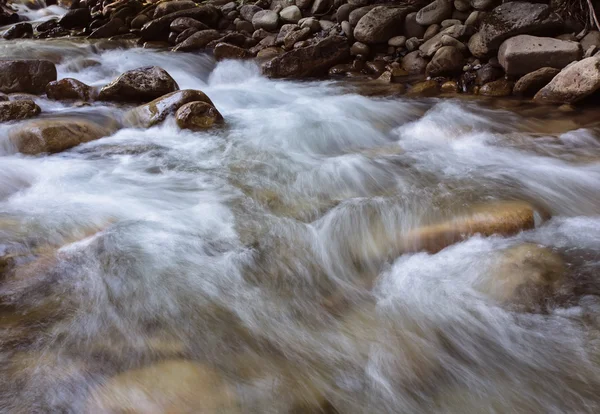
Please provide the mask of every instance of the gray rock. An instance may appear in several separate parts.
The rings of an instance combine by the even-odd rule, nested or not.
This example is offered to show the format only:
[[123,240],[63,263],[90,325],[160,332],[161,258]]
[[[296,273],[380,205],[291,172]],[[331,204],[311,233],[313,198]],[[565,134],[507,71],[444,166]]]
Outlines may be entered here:
[[359,42],[355,42],[350,49],[350,54],[353,56],[361,55],[366,57],[370,55],[371,52],[369,46],[363,43]]
[[350,14],[356,7],[352,5],[347,3],[348,4],[344,4],[337,9],[336,16],[336,21],[338,22],[349,21],[349,18]]
[[133,102],[150,101],[168,93],[173,92],[179,89],[177,84],[173,78],[163,69],[156,66],[145,67],[125,72],[110,83],[102,88],[98,96],[98,100],[110,101]]
[[353,29],[349,22],[347,21],[342,21],[341,26],[341,28],[345,35],[349,40],[353,40],[354,38],[353,33]]
[[224,42],[220,42],[215,45],[213,53],[215,60],[219,61],[227,59],[234,59],[236,60],[249,59],[255,56],[252,53],[245,49],[241,47]]
[[144,25],[139,33],[144,41],[157,40],[161,40],[167,37],[170,28],[170,24],[175,20],[182,17],[188,17],[196,20],[204,24],[209,27],[216,27],[220,17],[220,11],[211,5],[203,5],[191,9],[181,10],[153,20]]
[[330,12],[332,8],[333,4],[332,0],[314,0],[314,1],[311,8],[311,13],[314,15],[322,15]]
[[441,28],[442,27],[438,24],[433,24],[428,27],[423,36],[423,40],[427,41],[435,36],[440,32]]
[[331,21],[322,19],[323,20],[319,20],[319,23],[322,31],[329,32],[335,25],[336,24]]
[[239,9],[240,15],[243,19],[247,21],[252,22],[253,16],[258,12],[264,10],[259,7],[255,5],[251,4],[247,4],[245,5],[244,5]]
[[473,11],[473,12],[469,14],[468,18],[465,21],[465,25],[475,26],[475,27],[479,26],[479,25],[481,21],[484,16],[484,13],[480,11]]
[[159,3],[156,7],[154,13],[153,18],[156,19],[178,11],[195,8],[197,4],[193,1],[189,0],[180,0],[176,1],[171,1]]
[[254,14],[252,18],[252,23],[255,29],[263,29],[269,31],[273,31],[277,29],[279,25],[279,16],[276,12],[269,10],[262,10]]
[[301,22],[300,26],[302,29],[308,27],[311,31],[311,33],[316,33],[320,31],[321,30],[321,26],[318,20],[313,17],[309,17],[311,18],[308,18],[302,22]]
[[558,69],[546,67],[545,68],[541,68],[533,72],[526,74],[517,81],[514,87],[514,94],[522,96],[532,96],[549,83],[561,71]]
[[502,0],[471,0],[471,5],[474,9],[479,10],[490,10],[495,7],[502,2],[500,1]]
[[586,51],[591,47],[589,46],[596,46],[600,48],[600,32],[598,31],[591,31],[585,36],[581,39],[581,45],[583,50]]
[[354,27],[356,27],[356,26],[362,17],[363,17],[371,10],[375,7],[377,7],[375,5],[371,5],[369,6],[361,7],[353,10],[350,14],[348,19],[350,24]]
[[386,42],[392,37],[402,34],[402,27],[406,17],[410,11],[410,7],[402,6],[397,7],[391,6],[379,6],[374,8],[361,18],[354,30],[354,36],[358,41],[369,44]]
[[397,36],[390,38],[388,41],[388,45],[393,47],[397,48],[405,46],[407,40],[405,36]]
[[301,9],[294,5],[293,6],[289,6],[283,9],[279,14],[282,20],[286,22],[292,23],[296,23],[302,18],[302,14]]
[[202,49],[206,47],[211,41],[219,39],[221,36],[219,32],[213,29],[203,30],[194,33],[173,49],[173,51],[192,51]]
[[475,85],[481,86],[499,79],[504,76],[504,72],[502,69],[488,63],[487,63],[475,71],[476,76],[475,81]]
[[449,19],[442,21],[441,24],[440,24],[443,29],[447,28],[451,26],[457,25],[461,25],[463,23],[459,20],[455,19]]
[[241,19],[240,19],[235,23],[236,31],[241,32],[253,33],[254,31],[254,27],[251,22]]
[[412,75],[421,74],[425,73],[428,62],[421,54],[419,51],[414,51],[409,53],[402,58],[401,64],[402,68],[407,72]]
[[405,46],[406,47],[408,51],[413,51],[419,48],[423,43],[423,41],[414,37],[407,39]]
[[306,39],[310,36],[311,32],[309,28],[303,28],[303,29],[292,31],[285,36],[284,41],[284,48],[287,50],[292,49],[296,43]]
[[464,12],[470,10],[471,6],[469,0],[454,0],[454,8],[459,11]]
[[313,0],[296,0],[296,5],[301,9],[307,9],[311,8],[312,4],[313,4]]
[[177,33],[181,33],[189,28],[193,28],[197,30],[197,31],[210,29],[206,25],[192,18],[186,17],[181,17],[183,18],[178,18],[172,21],[170,25],[170,31]]
[[454,75],[460,73],[465,63],[465,59],[462,52],[458,48],[451,46],[442,46],[435,54],[426,68],[426,75],[431,76]]
[[451,17],[453,8],[453,4],[452,0],[434,0],[433,2],[419,10],[416,17],[416,21],[420,24],[426,26],[433,24],[438,24],[442,22],[442,21]]
[[498,57],[500,63],[508,76],[520,76],[544,67],[551,67],[559,69],[563,68],[573,61],[579,60],[582,56],[582,52],[581,45],[576,42],[567,41],[550,38],[538,37],[527,35],[520,35],[511,38],[503,42],[499,50]]
[[582,100],[600,89],[600,57],[591,57],[575,63],[564,69],[550,81],[550,83],[543,88],[535,95],[534,100],[538,102],[547,103],[573,103]]
[[44,93],[48,83],[57,79],[57,72],[54,63],[47,60],[0,60],[0,92],[5,93],[25,92],[26,93],[39,94]]

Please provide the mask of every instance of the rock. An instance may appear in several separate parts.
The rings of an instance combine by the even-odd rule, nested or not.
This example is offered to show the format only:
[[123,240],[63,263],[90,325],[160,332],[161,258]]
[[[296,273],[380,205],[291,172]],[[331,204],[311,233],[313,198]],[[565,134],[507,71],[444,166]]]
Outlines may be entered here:
[[425,58],[424,59],[419,51],[413,51],[404,56],[401,63],[403,69],[412,75],[421,74],[425,73],[428,62]]
[[349,22],[353,27],[357,27],[356,26],[362,17],[363,17],[371,10],[375,7],[377,7],[375,5],[371,5],[369,6],[361,7],[354,10],[350,13],[349,18]]
[[588,50],[584,53],[583,57],[586,58],[594,56],[597,52],[598,51],[598,47],[594,45],[593,45],[588,48]]
[[303,21],[299,21],[302,23],[300,25],[301,29],[308,28],[311,30],[311,33],[318,33],[321,29],[320,22],[316,19],[311,17]]
[[479,86],[492,82],[501,78],[504,76],[503,70],[492,65],[488,63],[482,66],[475,71],[476,75],[475,84]]
[[58,27],[58,19],[50,19],[41,23],[36,26],[36,30],[41,33],[41,32],[45,32],[55,28]]
[[513,82],[504,79],[501,79],[488,83],[482,86],[479,90],[480,95],[496,97],[500,97],[509,96],[512,94],[513,86]]
[[297,23],[302,17],[302,13],[298,6],[294,5],[293,6],[289,6],[283,9],[279,14],[279,15],[283,21],[291,23]]
[[228,59],[249,59],[255,56],[247,50],[237,46],[222,42],[216,45],[214,49],[214,56],[217,61]]
[[101,89],[98,98],[99,100],[110,101],[140,102],[152,100],[179,89],[177,84],[167,72],[156,66],[145,67],[125,72],[112,82]]
[[232,32],[218,39],[211,42],[206,46],[209,48],[214,48],[219,43],[227,43],[231,45],[237,46],[245,49],[249,47],[254,46],[257,42],[253,39],[241,33]]
[[0,92],[7,93],[23,92],[35,94],[39,94],[44,93],[47,84],[57,79],[57,73],[55,65],[51,62],[47,60],[33,60],[0,60]]
[[415,37],[415,38],[419,39],[423,38],[425,31],[424,27],[417,23],[416,19],[417,13],[414,12],[407,14],[404,24],[404,33],[407,38],[411,38]]
[[47,85],[46,90],[47,98],[55,100],[71,100],[90,101],[92,97],[93,88],[75,79],[69,78],[65,78],[60,80],[51,82]]
[[66,29],[85,28],[91,21],[91,16],[90,12],[88,8],[81,8],[67,11],[61,18],[58,23],[62,28]]
[[169,31],[170,25],[175,19],[183,17],[188,17],[198,21],[212,28],[216,27],[220,18],[220,11],[211,5],[204,5],[193,8],[177,11],[153,20],[142,27],[140,34],[144,41],[157,40],[161,40],[167,37]]
[[582,38],[581,41],[582,50],[586,51],[592,46],[596,46],[600,48],[600,32],[598,31],[590,31],[587,35]]
[[427,81],[416,83],[418,84],[413,85],[411,89],[407,92],[406,96],[411,97],[431,97],[435,96],[439,94],[439,86],[437,82],[433,80],[427,80]]
[[321,16],[327,13],[331,10],[333,3],[331,0],[314,0],[311,7],[311,14],[316,16],[317,15]]
[[260,50],[257,54],[257,58],[264,60],[271,59],[284,53],[284,50],[278,47],[267,47],[267,48]]
[[354,33],[355,39],[361,42],[369,44],[378,43],[385,43],[392,37],[402,34],[402,27],[407,15],[412,9],[406,6],[401,6],[397,7],[391,6],[379,6],[374,8],[361,18],[355,28]]
[[246,32],[250,34],[254,32],[254,27],[251,22],[239,19],[235,26],[236,27],[236,31],[241,32]]
[[309,28],[305,27],[305,28],[299,30],[293,31],[287,34],[284,39],[284,46],[286,50],[292,49],[295,44],[300,41],[307,39],[310,35],[311,31]]
[[480,23],[484,16],[484,13],[483,13],[479,11],[473,11],[473,12],[469,14],[469,15],[465,21],[465,25],[477,27]]
[[339,7],[336,13],[336,21],[338,22],[349,21],[350,13],[357,7],[347,3]]
[[453,4],[452,0],[435,0],[429,4],[418,11],[416,18],[417,23],[426,26],[433,24],[437,24],[442,22],[442,21],[451,17],[453,8]]
[[196,90],[181,90],[167,94],[148,103],[137,107],[129,111],[125,116],[125,123],[130,126],[148,128],[164,121],[170,115],[175,114],[178,109],[186,103],[199,101],[214,106],[213,102],[203,92]]
[[138,30],[140,29],[151,20],[148,16],[144,14],[141,14],[137,16],[130,22],[131,29],[135,29]]
[[454,8],[459,11],[464,12],[469,11],[471,7],[469,0],[454,0]]
[[522,34],[542,34],[549,33],[555,30],[559,30],[562,24],[561,19],[552,11],[548,5],[542,4],[536,4],[521,2],[510,2],[497,7],[491,12],[485,16],[481,24],[479,32],[472,37],[478,36],[473,45],[469,41],[469,48],[471,52],[475,57],[482,58],[487,56],[499,48],[503,41],[511,37]]
[[218,31],[213,29],[203,30],[194,33],[173,49],[173,51],[190,51],[202,49],[206,47],[211,41],[219,39],[221,35]]
[[459,87],[457,82],[452,80],[451,81],[447,81],[442,84],[441,87],[441,92],[443,93],[447,93],[454,94],[459,92]]
[[88,37],[89,39],[93,39],[106,38],[111,37],[119,33],[120,29],[125,25],[124,21],[119,18],[116,18],[109,21],[109,22],[93,31]]
[[148,41],[143,43],[143,48],[148,49],[166,49],[170,47],[170,46],[169,42],[161,41]]
[[159,18],[178,11],[190,9],[196,7],[196,3],[194,1],[182,0],[175,1],[168,1],[159,3],[156,7],[154,12],[153,19],[157,19]]
[[16,24],[11,27],[4,33],[2,37],[6,40],[19,39],[24,38],[28,38],[33,36],[33,26],[29,23],[24,22]]
[[441,28],[441,26],[437,24],[433,24],[428,27],[423,36],[423,40],[427,41],[428,40],[429,40],[435,36],[440,32]]
[[527,74],[520,78],[516,83],[513,91],[515,95],[526,96],[532,96],[549,83],[560,71],[559,69],[548,67],[542,68]]
[[442,21],[440,25],[442,29],[443,29],[456,25],[460,25],[462,24],[461,20],[455,19],[447,19],[443,21]]
[[348,21],[342,21],[341,26],[341,28],[344,34],[348,39],[350,41],[354,40],[353,32],[353,28],[352,27]]
[[331,21],[323,19],[319,20],[319,23],[322,31],[328,32],[334,28],[335,25],[336,24]]
[[350,50],[345,38],[340,36],[330,36],[313,45],[308,46],[292,50],[276,57],[262,65],[263,72],[268,76],[276,78],[287,77],[303,77],[314,76],[327,73],[328,69],[338,63],[340,63],[350,57]]
[[453,75],[461,73],[463,67],[465,63],[465,59],[461,51],[455,47],[451,46],[443,46],[436,52],[431,61],[426,68],[426,74],[433,77],[445,75]]
[[404,46],[406,42],[407,38],[404,36],[397,36],[390,38],[388,41],[388,45],[396,48],[400,48]]
[[410,52],[414,51],[420,47],[423,43],[423,41],[413,37],[408,39],[407,40],[405,44],[406,49]]
[[500,0],[471,0],[471,5],[474,9],[479,10],[490,10],[496,6],[500,3]]
[[41,111],[38,105],[32,100],[21,100],[15,101],[8,102],[4,101],[0,102],[0,122],[4,122],[27,119],[38,115]]
[[246,4],[241,7],[239,11],[240,11],[240,16],[245,20],[251,22],[253,18],[254,15],[258,12],[263,10],[263,9],[253,4]]
[[197,413],[208,414],[227,413],[236,414],[241,412],[235,391],[227,385],[218,373],[209,368],[191,361],[179,360],[168,360],[136,370],[124,372],[104,383],[98,388],[93,391],[84,412],[105,413]]
[[256,13],[255,13],[252,19],[252,23],[255,29],[263,29],[267,31],[273,31],[277,29],[279,25],[279,17],[277,13],[273,11],[269,10],[262,10]]
[[24,124],[20,125],[9,131],[9,138],[21,153],[31,155],[35,155],[43,153],[53,153],[60,152],[73,147],[82,143],[98,139],[105,136],[110,135],[111,131],[97,124],[87,120],[66,118],[60,118],[56,119],[42,119],[30,121]]
[[184,42],[187,39],[194,34],[198,32],[198,30],[194,28],[189,28],[178,34],[175,40],[175,44],[179,44]]
[[176,113],[176,121],[178,126],[183,129],[189,129],[195,131],[207,129],[217,124],[223,123],[223,117],[215,107],[204,102],[191,102],[185,104],[178,109]]
[[543,103],[573,103],[583,99],[600,89],[600,57],[591,57],[575,63],[564,69],[550,81],[550,83],[543,88],[535,95],[534,100]]
[[381,61],[371,61],[366,63],[366,70],[370,73],[376,75],[374,76],[378,76],[381,74],[385,71],[386,66],[385,62]]
[[350,49],[350,54],[353,56],[361,55],[366,57],[370,55],[370,50],[369,46],[363,43],[359,42],[355,42]]
[[186,17],[182,17],[174,20],[170,23],[170,31],[177,33],[181,33],[188,29],[193,28],[198,31],[203,30],[209,30],[208,26],[201,22],[192,18]]
[[314,0],[296,0],[295,3],[300,9],[307,9],[311,8],[313,1]]
[[536,37],[528,35],[520,35],[511,38],[503,42],[499,50],[498,59],[508,76],[520,76],[524,74],[532,72],[543,67],[552,67],[560,69],[581,58],[582,52],[580,44],[576,42],[566,41],[550,38]]

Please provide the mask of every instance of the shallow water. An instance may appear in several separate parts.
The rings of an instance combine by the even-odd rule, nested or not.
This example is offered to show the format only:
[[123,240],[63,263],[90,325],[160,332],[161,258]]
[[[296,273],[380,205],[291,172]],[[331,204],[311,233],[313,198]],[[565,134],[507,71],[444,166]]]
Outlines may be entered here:
[[[59,154],[33,157],[17,154],[6,136],[14,124],[0,125],[0,254],[14,255],[19,271],[7,275],[0,286],[0,410],[4,412],[116,412],[99,401],[97,390],[114,375],[167,360],[184,359],[209,367],[235,394],[234,408],[201,412],[478,413],[531,413],[600,412],[600,356],[600,140],[596,120],[585,111],[564,114],[546,108],[541,113],[527,103],[446,99],[371,98],[360,94],[371,84],[328,81],[297,82],[265,80],[253,63],[227,61],[216,64],[210,56],[131,49],[115,42],[32,41],[0,42],[0,57],[45,57],[57,63],[59,78],[72,77],[99,87],[126,70],[156,64],[169,72],[181,87],[204,90],[224,116],[227,126],[207,132],[180,131],[172,119],[148,130],[124,128],[112,135]],[[533,204],[539,212],[535,228],[511,237],[472,237],[434,254],[396,252],[389,244],[395,236],[462,212],[474,204],[518,199]],[[565,262],[560,286],[534,304],[505,304],[479,288],[491,280],[504,251],[527,242],[545,246]],[[44,116],[78,116],[99,122],[120,121],[128,107],[98,103],[79,107],[38,98]],[[216,393],[198,385],[197,393],[209,400]],[[135,412],[159,412],[145,406],[141,395]]]

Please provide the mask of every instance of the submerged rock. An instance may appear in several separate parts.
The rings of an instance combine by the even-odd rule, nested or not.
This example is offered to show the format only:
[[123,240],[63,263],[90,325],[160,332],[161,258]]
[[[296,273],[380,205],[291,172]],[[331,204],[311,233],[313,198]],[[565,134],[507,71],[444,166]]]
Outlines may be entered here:
[[57,72],[54,63],[47,60],[0,60],[0,92],[7,93],[23,92],[35,94],[43,94],[48,83],[57,79]]
[[74,100],[89,101],[92,99],[93,89],[84,83],[72,78],[66,78],[51,82],[47,85],[46,90],[47,98],[55,100]]
[[214,106],[205,102],[196,102],[198,101],[185,104],[178,109],[176,113],[176,121],[178,126],[183,129],[188,129],[196,131],[210,128],[216,124],[220,124],[223,123],[223,117]]
[[41,111],[40,107],[32,100],[19,100],[17,101],[6,101],[0,102],[0,122],[4,122],[25,119],[33,117],[39,114]]
[[164,70],[156,66],[136,69],[126,72],[121,75],[116,79],[101,89],[98,98],[100,100],[111,101],[134,102],[142,102],[152,100],[179,89],[178,85],[172,77]]
[[564,69],[557,75],[542,89],[535,95],[534,100],[543,103],[573,103],[582,100],[600,89],[600,57],[590,57],[571,65]]

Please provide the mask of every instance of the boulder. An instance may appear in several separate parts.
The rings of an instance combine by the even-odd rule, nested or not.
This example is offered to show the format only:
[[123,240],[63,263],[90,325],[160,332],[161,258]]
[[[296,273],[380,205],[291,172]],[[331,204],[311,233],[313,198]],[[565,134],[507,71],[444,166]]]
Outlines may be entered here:
[[155,40],[160,40],[167,37],[169,31],[170,25],[175,19],[183,17],[189,17],[202,23],[209,27],[213,28],[217,26],[220,16],[220,11],[213,6],[208,4],[189,9],[174,12],[151,21],[144,25],[139,33],[144,41]]
[[38,105],[32,100],[20,100],[16,101],[4,101],[0,102],[0,122],[4,122],[27,119],[38,115],[41,111]]
[[407,15],[412,9],[407,6],[379,6],[372,9],[360,19],[354,30],[354,35],[355,39],[361,42],[369,44],[378,43],[386,43],[390,38],[403,34],[403,25]]
[[532,96],[549,83],[560,71],[559,69],[547,67],[545,68],[541,68],[531,73],[529,73],[520,78],[516,83],[513,90],[514,94],[522,96]]
[[196,7],[196,2],[189,0],[178,0],[176,1],[168,1],[159,3],[156,7],[153,15],[153,19],[157,19],[159,18],[178,11],[190,9]]
[[58,23],[62,28],[66,29],[85,28],[91,21],[91,16],[90,12],[88,8],[81,8],[77,9],[73,9],[66,12],[58,22]]
[[431,61],[426,68],[426,75],[434,77],[445,75],[453,75],[461,73],[463,67],[465,63],[465,59],[461,51],[457,48],[453,46],[443,46],[436,52]]
[[205,130],[217,124],[223,124],[223,117],[215,107],[205,102],[194,102],[186,103],[177,110],[176,115],[176,121],[178,126],[183,129],[187,129],[195,131]]
[[228,43],[220,42],[214,48],[214,56],[217,61],[228,59],[249,59],[255,56],[247,50],[237,46]]
[[311,30],[311,33],[316,33],[320,31],[321,30],[321,26],[318,20],[313,17],[309,17],[311,18],[303,19],[298,23],[300,23],[300,27],[301,29],[308,28]]
[[350,49],[350,52],[352,56],[356,56],[361,55],[367,57],[370,55],[370,47],[367,45],[363,43],[359,42],[354,42]]
[[162,122],[170,115],[174,114],[183,105],[190,102],[200,101],[214,106],[209,97],[199,90],[182,90],[173,92],[156,99],[148,103],[137,107],[129,111],[125,116],[125,123],[130,126],[147,128],[153,126]]
[[72,78],[65,78],[60,80],[51,82],[47,85],[46,90],[47,98],[55,100],[72,100],[89,101],[92,99],[93,89],[84,83]]
[[472,37],[478,36],[475,41],[471,40],[469,43],[469,49],[473,55],[479,58],[484,58],[499,48],[503,41],[511,37],[523,34],[541,35],[552,32],[561,28],[562,24],[560,17],[553,12],[547,4],[537,4],[522,2],[509,2],[501,5],[497,7],[483,18],[479,32]]
[[192,413],[212,414],[225,413],[237,414],[241,412],[238,400],[234,388],[228,386],[217,372],[207,367],[191,361],[181,360],[167,360],[143,368],[122,373],[105,382],[92,392],[86,406],[85,412],[96,413]]
[[273,31],[277,29],[279,25],[279,16],[276,12],[269,10],[262,10],[254,14],[252,18],[252,23],[255,29],[263,29],[267,31]]
[[57,72],[54,63],[47,60],[0,60],[0,92],[7,93],[23,92],[35,94],[39,94],[44,93],[47,84],[57,79]]
[[302,13],[298,6],[294,5],[284,8],[279,14],[279,15],[283,21],[290,23],[297,23],[302,17]]
[[198,31],[194,33],[188,37],[181,43],[176,46],[172,51],[191,51],[195,50],[204,49],[211,41],[219,39],[221,35],[218,31],[213,29],[205,30]]
[[100,27],[94,30],[88,37],[90,39],[108,38],[117,35],[121,29],[126,25],[123,20],[119,18],[114,18],[107,23]]
[[132,70],[124,73],[107,85],[102,88],[98,96],[98,100],[111,101],[138,102],[150,101],[171,92],[178,90],[178,86],[174,79],[163,69],[156,66],[151,66]]
[[210,29],[205,24],[199,21],[189,17],[182,17],[174,20],[170,23],[170,31],[177,33],[181,33],[188,29],[193,28],[197,30],[197,31]]
[[418,11],[416,18],[417,23],[421,25],[428,26],[428,25],[441,23],[443,20],[451,18],[453,9],[453,4],[452,0],[435,0],[429,4]]
[[499,50],[498,57],[499,62],[508,76],[520,76],[534,71],[543,67],[551,67],[559,69],[563,68],[572,62],[578,60],[582,57],[582,49],[579,43],[570,41],[526,35],[519,35],[506,40],[502,44]]
[[44,153],[54,153],[66,150],[82,143],[98,139],[105,136],[110,135],[111,131],[93,122],[81,119],[61,118],[56,119],[42,119],[30,121],[9,131],[9,139],[21,153],[32,155]]
[[582,100],[600,89],[600,57],[594,56],[577,62],[565,68],[557,75],[543,88],[535,95],[534,100],[543,103],[573,103]]
[[495,81],[488,83],[482,86],[479,90],[480,95],[495,97],[511,96],[514,84],[506,79],[500,79]]
[[428,62],[422,55],[420,51],[413,51],[404,56],[401,63],[403,69],[407,72],[412,75],[422,74],[425,73]]
[[302,77],[315,76],[327,73],[328,69],[336,64],[347,60],[350,56],[349,46],[345,38],[340,36],[330,36],[313,45],[308,46],[295,49],[275,57],[261,66],[264,74],[270,77],[278,78],[287,77]]
[[257,58],[262,60],[266,60],[271,59],[284,53],[284,49],[277,47],[267,47],[267,48],[260,50],[257,54]]
[[441,86],[441,92],[444,93],[449,94],[453,94],[458,93],[460,89],[458,83],[455,81],[452,80],[444,82]]
[[33,36],[33,28],[30,23],[22,22],[12,26],[4,33],[2,37],[6,40],[18,39],[25,38],[29,38]]

